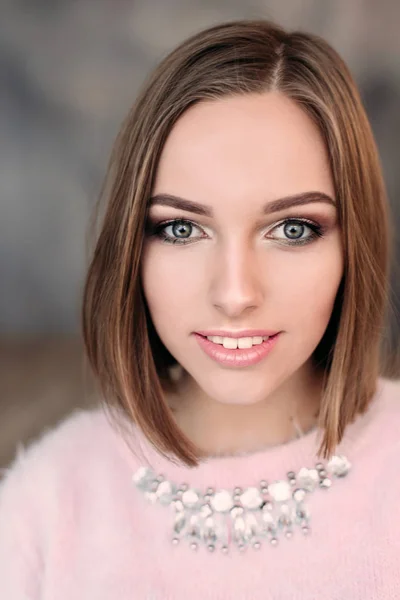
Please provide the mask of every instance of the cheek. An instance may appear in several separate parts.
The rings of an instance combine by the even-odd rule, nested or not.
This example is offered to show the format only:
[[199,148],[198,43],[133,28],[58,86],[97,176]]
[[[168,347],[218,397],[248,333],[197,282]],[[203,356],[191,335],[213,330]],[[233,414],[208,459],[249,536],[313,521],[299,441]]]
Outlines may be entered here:
[[277,303],[281,308],[283,314],[296,329],[319,332],[321,328],[324,330],[330,318],[338,289],[343,273],[342,253],[339,248],[332,248],[331,250],[312,253],[295,263],[287,264],[280,269],[279,279],[275,288],[278,292],[280,297]]
[[[144,293],[152,317],[156,325],[175,323],[180,316],[184,319],[186,311],[192,313],[196,298],[200,298],[201,280],[200,270],[195,268],[188,268],[187,260],[179,259],[178,251],[174,248],[162,247],[157,244],[148,244],[144,249],[141,266],[141,276]],[[176,252],[172,258],[172,251]]]

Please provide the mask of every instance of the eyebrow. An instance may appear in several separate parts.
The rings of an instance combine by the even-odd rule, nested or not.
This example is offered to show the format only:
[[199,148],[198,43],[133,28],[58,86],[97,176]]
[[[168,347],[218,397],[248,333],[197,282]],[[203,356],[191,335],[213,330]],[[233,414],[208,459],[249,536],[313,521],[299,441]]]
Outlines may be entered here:
[[[285,210],[289,208],[317,202],[330,204],[336,207],[334,199],[325,193],[317,191],[311,191],[287,196],[265,203],[262,208],[262,214],[267,215]],[[150,198],[149,202],[149,206],[161,205],[162,206],[167,206],[211,218],[213,217],[213,211],[211,207],[206,205],[200,204],[174,195],[161,193]]]

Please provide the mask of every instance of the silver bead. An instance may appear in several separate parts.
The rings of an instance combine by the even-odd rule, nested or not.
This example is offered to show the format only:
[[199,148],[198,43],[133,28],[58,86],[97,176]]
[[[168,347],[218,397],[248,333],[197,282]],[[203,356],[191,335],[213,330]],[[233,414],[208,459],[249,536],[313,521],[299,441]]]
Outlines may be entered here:
[[320,481],[320,487],[323,489],[328,489],[331,487],[332,483],[332,481],[328,478],[324,478],[324,479]]
[[285,533],[285,535],[287,539],[291,539],[293,536],[293,531],[291,530],[287,530]]
[[296,519],[301,522],[307,521],[309,518],[309,511],[306,507],[299,505],[296,509],[295,516],[296,514]]
[[273,546],[277,546],[278,542],[277,538],[273,537],[270,540],[270,544]]

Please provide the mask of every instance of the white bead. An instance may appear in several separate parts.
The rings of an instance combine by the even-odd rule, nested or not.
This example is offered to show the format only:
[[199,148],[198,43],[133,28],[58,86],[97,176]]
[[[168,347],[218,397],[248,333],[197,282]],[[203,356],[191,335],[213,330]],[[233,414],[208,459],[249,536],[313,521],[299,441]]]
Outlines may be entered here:
[[289,483],[285,481],[276,481],[278,482],[271,483],[268,487],[269,493],[275,501],[279,502],[283,502],[288,500],[291,496],[291,487]]
[[175,492],[175,487],[172,483],[167,480],[163,480],[157,487],[156,494],[161,504],[168,504],[170,503]]
[[198,493],[194,490],[192,489],[188,489],[182,493],[181,500],[184,505],[185,506],[189,508],[195,507],[199,501],[199,497]]
[[241,502],[244,507],[252,510],[260,507],[263,501],[263,499],[258,488],[254,487],[249,487],[241,494],[240,499]]
[[319,479],[319,475],[317,469],[309,469],[304,467],[298,471],[297,480],[299,486],[307,490],[307,491],[311,491],[315,488],[318,483]]
[[233,499],[231,493],[227,490],[222,490],[215,493],[213,497],[211,498],[210,503],[213,509],[218,512],[228,512],[234,505]]
[[346,475],[349,471],[351,467],[350,463],[346,457],[342,455],[333,455],[329,462],[327,464],[327,469],[333,474],[338,477],[342,477]]
[[136,486],[143,489],[147,487],[147,485],[154,481],[155,476],[152,470],[148,467],[143,466],[138,469],[133,475],[132,479]]

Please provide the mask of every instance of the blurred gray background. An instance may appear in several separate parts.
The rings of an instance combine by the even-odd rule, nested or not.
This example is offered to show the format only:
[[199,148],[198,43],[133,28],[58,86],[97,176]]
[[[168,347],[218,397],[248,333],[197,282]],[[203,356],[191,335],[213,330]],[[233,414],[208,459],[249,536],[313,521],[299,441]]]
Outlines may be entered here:
[[[400,171],[398,167],[400,140],[400,4],[397,0],[275,0],[0,0],[0,35],[0,122],[1,144],[0,183],[0,465],[10,461],[18,442],[25,442],[53,424],[76,406],[91,404],[93,386],[84,373],[79,327],[80,298],[87,263],[85,240],[90,212],[99,191],[113,139],[139,88],[150,71],[165,54],[186,37],[204,27],[231,19],[267,17],[291,29],[298,28],[322,35],[339,51],[350,67],[360,88],[380,151],[394,220],[400,226]],[[395,350],[399,347],[400,277],[392,273],[392,301],[394,312],[390,319],[390,345]],[[395,254],[400,255],[400,238],[398,234]]]

